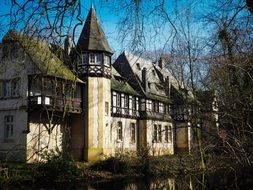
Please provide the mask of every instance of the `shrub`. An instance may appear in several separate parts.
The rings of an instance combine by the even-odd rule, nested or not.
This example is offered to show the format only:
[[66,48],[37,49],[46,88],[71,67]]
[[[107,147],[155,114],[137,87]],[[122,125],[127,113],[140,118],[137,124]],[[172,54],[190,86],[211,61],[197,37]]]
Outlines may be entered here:
[[67,154],[58,151],[56,152],[48,152],[44,153],[44,157],[46,161],[46,162],[39,163],[35,171],[34,178],[36,183],[37,182],[53,182],[70,181],[77,178],[81,177],[82,173],[80,169],[78,169],[78,168],[71,157]]
[[107,159],[102,161],[99,161],[93,164],[90,168],[91,169],[97,171],[107,171],[116,174],[129,174],[133,173],[133,171],[130,165],[128,160],[125,160],[119,157],[111,157]]

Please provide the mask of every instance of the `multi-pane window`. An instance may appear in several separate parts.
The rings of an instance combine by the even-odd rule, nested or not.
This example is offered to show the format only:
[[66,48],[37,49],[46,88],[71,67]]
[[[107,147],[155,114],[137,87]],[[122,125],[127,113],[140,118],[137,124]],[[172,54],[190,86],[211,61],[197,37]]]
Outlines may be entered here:
[[16,97],[20,95],[20,80],[18,79],[13,79],[11,82],[11,95],[14,97]]
[[117,124],[117,140],[118,140],[122,141],[123,137],[123,134],[122,123],[120,120]]
[[109,66],[110,66],[110,57],[106,55],[104,57],[104,65]]
[[130,136],[132,144],[133,143],[135,143],[136,139],[136,128],[135,123],[131,123],[130,126],[130,131],[131,129],[130,133],[131,132]]
[[129,106],[129,96],[127,95],[125,95],[125,108],[128,108]]
[[141,99],[141,111],[145,111],[146,109],[146,100],[145,99]]
[[158,102],[154,101],[152,103],[152,111],[155,112],[159,112],[159,109]]
[[117,93],[116,96],[116,103],[117,107],[120,107],[121,105],[121,98],[120,93]]
[[160,125],[158,125],[158,141],[161,142],[162,142],[162,126]]
[[136,100],[136,109],[138,112],[139,108],[139,98],[137,96],[135,100]]
[[164,104],[160,102],[159,103],[159,113],[164,113]]
[[121,107],[123,108],[125,104],[125,94],[121,94]]
[[101,54],[95,54],[95,63],[98,64],[102,64],[103,55]]
[[8,115],[4,117],[4,139],[11,139],[12,135],[13,137],[14,131],[14,116],[12,115]]
[[156,124],[154,124],[153,129],[153,141],[156,142],[158,141],[157,134],[158,136],[158,129]]
[[171,126],[165,126],[165,142],[171,142],[172,138],[172,135]]
[[92,64],[102,64],[103,55],[102,54],[98,54],[90,53],[89,56],[89,63]]
[[95,54],[91,53],[89,56],[89,61],[91,64],[95,64],[96,63],[95,60]]
[[89,54],[88,53],[84,53],[82,56],[82,63],[84,64],[88,64],[89,60]]
[[3,97],[9,97],[11,94],[10,82],[8,81],[3,81]]
[[164,113],[166,114],[170,114],[169,106],[165,104],[164,105]]
[[150,100],[146,100],[146,109],[147,111],[151,111],[152,109],[152,101]]

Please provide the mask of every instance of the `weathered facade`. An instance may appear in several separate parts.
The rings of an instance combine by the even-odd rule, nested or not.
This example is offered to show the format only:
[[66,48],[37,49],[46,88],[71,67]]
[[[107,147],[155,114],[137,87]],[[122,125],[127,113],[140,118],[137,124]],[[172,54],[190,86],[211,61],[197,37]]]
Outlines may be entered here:
[[180,94],[180,84],[164,66],[162,60],[155,63],[124,51],[113,64],[111,57],[113,53],[107,41],[96,15],[95,10],[91,8],[76,46],[72,48],[70,37],[66,41],[63,59],[53,53],[53,47],[42,41],[9,30],[2,42],[0,65],[0,154],[2,159],[12,159],[22,161],[39,161],[43,158],[42,152],[54,150],[66,151],[72,154],[75,159],[88,161],[95,160],[118,153],[127,153],[135,154],[139,151],[148,150],[149,154],[154,155],[174,154],[175,150],[189,150],[192,137],[188,115],[188,111]]

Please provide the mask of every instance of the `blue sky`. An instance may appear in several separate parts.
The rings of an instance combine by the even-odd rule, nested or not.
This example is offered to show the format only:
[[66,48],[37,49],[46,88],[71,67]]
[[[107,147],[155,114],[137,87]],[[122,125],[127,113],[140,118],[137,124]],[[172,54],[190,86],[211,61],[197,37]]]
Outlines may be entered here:
[[[186,14],[189,13],[189,7],[191,8],[190,11],[191,30],[193,34],[198,35],[206,35],[205,28],[203,29],[202,23],[200,22],[201,16],[205,11],[209,11],[208,6],[209,3],[214,3],[214,1],[202,0],[165,0],[165,10],[168,14],[163,16],[164,17],[168,16],[177,29],[180,30],[180,20],[184,20],[187,19]],[[123,50],[127,49],[126,43],[133,36],[128,36],[123,44],[120,41],[118,29],[118,23],[122,17],[126,17],[126,9],[121,9],[117,6],[115,6],[119,0],[94,0],[94,6],[95,6],[97,15],[104,29],[106,35],[108,39],[110,45],[115,52],[119,53]],[[152,51],[156,49],[163,48],[167,45],[171,43],[171,39],[168,38],[169,34],[173,34],[173,27],[167,22],[163,23],[161,20],[162,17],[157,18],[160,20],[151,22],[150,17],[156,17],[149,14],[161,0],[142,0],[143,6],[144,25],[145,39],[145,45],[148,50]],[[81,17],[84,21],[91,6],[92,0],[81,0],[82,8]],[[4,13],[8,12],[10,5],[10,0],[0,0],[3,2],[1,3],[0,16]],[[0,40],[5,32],[9,28],[3,28],[2,24],[3,25],[9,21],[6,19],[2,19],[0,26]],[[77,27],[77,33],[81,31],[82,27]],[[155,31],[153,25],[156,25]],[[159,15],[160,13],[156,14]]]

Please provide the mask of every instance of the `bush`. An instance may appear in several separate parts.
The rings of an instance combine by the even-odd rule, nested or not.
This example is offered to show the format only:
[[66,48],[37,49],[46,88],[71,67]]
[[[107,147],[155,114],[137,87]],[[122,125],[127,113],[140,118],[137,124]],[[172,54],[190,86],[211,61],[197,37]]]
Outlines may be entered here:
[[119,157],[111,157],[107,159],[102,161],[99,161],[94,164],[90,167],[91,170],[100,171],[107,171],[116,174],[129,174],[133,173],[133,169],[131,167],[129,163],[129,160],[125,160]]
[[44,155],[46,162],[42,163],[39,163],[35,171],[34,177],[35,181],[40,183],[43,182],[53,182],[70,181],[77,178],[80,178],[82,174],[81,170],[77,167],[72,158],[68,155],[58,151],[56,152],[48,152],[44,154]]

